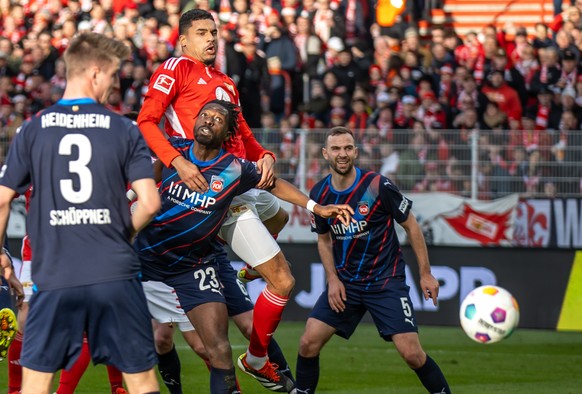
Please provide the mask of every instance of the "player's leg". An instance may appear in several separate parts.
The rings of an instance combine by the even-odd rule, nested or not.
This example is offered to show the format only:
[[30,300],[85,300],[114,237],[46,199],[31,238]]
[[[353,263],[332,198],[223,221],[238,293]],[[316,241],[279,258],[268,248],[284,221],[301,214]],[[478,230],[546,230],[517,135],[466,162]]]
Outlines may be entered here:
[[[288,363],[284,355],[282,350],[276,340],[272,338],[268,347],[268,355],[269,361],[275,365],[277,370],[285,375],[294,382],[295,379]],[[253,317],[253,311],[251,310],[232,316],[233,321],[245,338],[250,339],[252,331]]]
[[174,328],[177,324],[182,331],[184,325],[188,329],[193,330],[192,326],[180,305],[175,290],[161,282],[157,281],[147,281],[142,283],[148,304],[148,308],[153,318],[152,322],[153,326],[156,350],[158,357],[158,369],[164,383],[167,387],[171,394],[177,394],[182,393],[181,376],[181,365],[179,357],[175,347],[173,338],[174,332]]
[[228,338],[228,315],[225,303],[214,302],[210,302],[198,306],[188,311],[187,314],[190,319],[202,341],[206,350],[208,359],[211,366],[210,377],[210,386],[211,392],[221,392],[230,393],[238,391],[234,367],[232,360],[232,353],[230,344]]
[[[276,239],[278,235],[283,229],[289,220],[289,215],[285,210],[281,208],[277,199],[269,198],[261,194],[256,206],[258,216],[269,233]],[[261,277],[259,273],[248,264],[245,263],[244,267],[240,269],[237,275],[240,280],[244,283],[246,283]]]
[[392,334],[392,340],[398,352],[410,368],[414,370],[421,382],[429,393],[450,393],[451,391],[447,381],[437,363],[427,354],[423,350],[420,343],[419,338],[417,333]]
[[318,384],[319,374],[319,356],[322,349],[332,336],[336,334],[346,339],[352,335],[366,311],[363,305],[359,302],[359,298],[353,295],[351,289],[346,289],[347,300],[345,311],[337,313],[331,309],[328,299],[328,290],[326,289],[320,296],[313,308],[300,341],[296,371],[297,393],[314,393]]
[[108,378],[112,394],[127,394],[127,392],[123,386],[123,376],[121,371],[115,367],[111,365],[107,365],[107,370]]
[[218,271],[218,265],[213,261],[194,268],[194,272],[188,271],[165,278],[165,283],[174,288],[182,307],[203,343],[211,366],[210,379],[211,392],[230,393],[238,391],[230,344],[228,338],[228,315],[225,298],[222,292]]
[[159,393],[159,387],[155,372],[153,368],[157,362],[151,325],[151,320],[141,282],[137,279],[122,280],[86,286],[85,295],[87,306],[87,335],[93,362],[116,366],[122,373],[129,393]]
[[26,318],[28,314],[29,306],[28,299],[31,295],[27,295],[25,287],[25,300],[26,300],[18,311],[17,320],[18,329],[8,349],[7,355],[8,369],[8,393],[17,392],[21,391],[22,375],[22,367],[20,362],[22,347],[23,335],[26,323]]
[[41,372],[24,367],[22,373],[23,377],[22,388],[20,392],[22,394],[49,394],[51,387],[54,373]]
[[156,351],[158,358],[158,369],[163,382],[166,386],[171,394],[182,394],[181,375],[181,363],[173,341],[174,327],[173,323],[160,323],[153,319],[154,336]]
[[398,352],[410,368],[414,370],[424,386],[431,393],[451,393],[448,384],[438,365],[423,351],[419,339],[414,310],[409,295],[409,289],[404,279],[397,279],[393,278],[388,284],[386,288],[379,292],[363,293],[362,299],[373,320],[380,334],[385,340],[393,342]]
[[31,261],[23,261],[21,266],[17,273],[18,278],[23,286],[25,296],[23,304],[19,310],[17,316],[18,330],[8,350],[7,360],[8,362],[8,392],[16,392],[20,391],[22,379],[22,368],[20,361],[22,348],[23,334],[25,330],[29,307],[29,302],[33,292],[33,284],[31,278]]
[[62,371],[59,380],[59,385],[56,391],[57,394],[73,394],[75,391],[81,378],[85,372],[91,360],[91,357],[88,342],[86,337],[84,337],[81,351],[79,356],[71,368]]
[[[236,271],[233,268],[225,253],[219,260],[219,275],[223,286],[223,290],[227,305],[229,315],[240,331],[249,340],[252,334],[253,318],[253,310],[254,306],[246,288],[237,277]],[[294,381],[293,375],[282,351],[275,339],[276,338],[272,338],[269,344],[268,351],[268,357],[271,362],[277,366],[277,370],[281,372]]]
[[[21,363],[23,367],[22,393],[49,393],[54,373],[61,368],[70,369],[78,358],[82,350],[86,313],[84,302],[86,295],[81,287],[65,289],[38,292],[31,296],[21,357]],[[59,315],[59,320],[53,317]]]

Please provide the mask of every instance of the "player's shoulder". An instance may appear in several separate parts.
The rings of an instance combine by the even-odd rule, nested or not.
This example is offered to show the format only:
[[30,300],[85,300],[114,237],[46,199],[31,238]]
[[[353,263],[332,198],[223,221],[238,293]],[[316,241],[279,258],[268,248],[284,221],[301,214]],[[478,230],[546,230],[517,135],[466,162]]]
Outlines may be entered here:
[[185,70],[190,68],[194,66],[195,62],[187,57],[183,56],[177,57],[171,57],[165,61],[160,65],[156,71],[158,73],[174,73],[179,70]]

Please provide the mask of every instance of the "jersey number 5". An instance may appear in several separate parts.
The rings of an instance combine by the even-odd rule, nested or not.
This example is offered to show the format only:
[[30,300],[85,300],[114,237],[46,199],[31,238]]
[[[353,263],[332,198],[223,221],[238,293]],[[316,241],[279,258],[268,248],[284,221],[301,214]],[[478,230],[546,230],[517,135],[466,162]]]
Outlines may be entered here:
[[64,199],[71,203],[80,204],[89,200],[92,194],[93,184],[92,174],[90,170],[87,166],[92,157],[92,147],[91,142],[87,136],[80,134],[68,134],[62,138],[59,144],[59,155],[64,156],[71,156],[73,146],[77,147],[79,157],[75,160],[70,160],[68,168],[69,173],[77,175],[79,180],[79,189],[75,190],[73,184],[73,179],[60,179],[60,185],[61,193]]

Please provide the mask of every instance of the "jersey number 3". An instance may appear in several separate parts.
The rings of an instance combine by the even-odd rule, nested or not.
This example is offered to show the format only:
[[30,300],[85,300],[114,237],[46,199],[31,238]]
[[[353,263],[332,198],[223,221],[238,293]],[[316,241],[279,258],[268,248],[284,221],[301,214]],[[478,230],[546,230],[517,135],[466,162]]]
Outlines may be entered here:
[[84,203],[88,201],[92,195],[93,183],[92,174],[90,170],[87,166],[92,158],[92,147],[91,142],[88,137],[82,134],[68,134],[62,138],[59,144],[59,155],[64,156],[72,156],[73,147],[77,147],[78,157],[76,160],[70,160],[68,168],[69,173],[77,175],[79,182],[78,191],[74,187],[73,179],[60,179],[60,185],[61,193],[64,199],[71,203],[78,204]]

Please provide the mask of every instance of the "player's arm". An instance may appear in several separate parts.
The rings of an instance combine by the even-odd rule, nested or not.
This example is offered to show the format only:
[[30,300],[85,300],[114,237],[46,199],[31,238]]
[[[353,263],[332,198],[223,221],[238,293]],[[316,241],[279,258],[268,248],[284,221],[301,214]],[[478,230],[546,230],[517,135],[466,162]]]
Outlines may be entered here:
[[[177,171],[179,176],[191,190],[203,193],[208,190],[208,184],[200,172],[197,166],[185,159],[171,144],[167,139],[164,133],[159,127],[160,122],[166,110],[176,95],[179,88],[178,84],[179,78],[174,71],[160,67],[164,72],[156,72],[152,77],[153,84],[146,95],[143,105],[138,117],[137,123],[148,145],[155,153],[158,158],[168,167],[173,166]],[[166,81],[175,81],[168,85]]]
[[161,205],[160,197],[155,182],[152,178],[142,178],[131,183],[131,188],[137,195],[139,202],[131,217],[133,230],[131,238],[149,223],[160,209]]
[[431,271],[426,243],[421,229],[413,213],[409,212],[407,219],[399,224],[403,227],[407,234],[411,246],[415,254],[419,269],[420,277],[420,283],[424,297],[427,301],[431,297],[435,306],[436,305],[439,291],[439,284],[438,282],[431,273]]
[[[4,248],[0,248],[0,274],[2,274],[8,282],[17,297],[19,306],[24,298],[24,293],[23,286],[14,274],[14,271],[12,261],[6,252]],[[14,190],[0,184],[0,245],[4,245],[5,238],[8,221],[10,214],[10,208],[12,200],[18,194]]]
[[346,293],[344,285],[338,277],[334,262],[332,244],[331,233],[329,232],[323,234],[318,234],[318,251],[325,271],[328,284],[328,301],[331,308],[336,312],[341,312],[345,310]]
[[333,204],[322,206],[309,199],[309,197],[287,181],[279,178],[275,178],[274,185],[269,191],[278,198],[291,203],[305,208],[317,215],[324,218],[338,218],[346,227],[352,220],[353,210],[348,204],[341,204],[337,205]]

